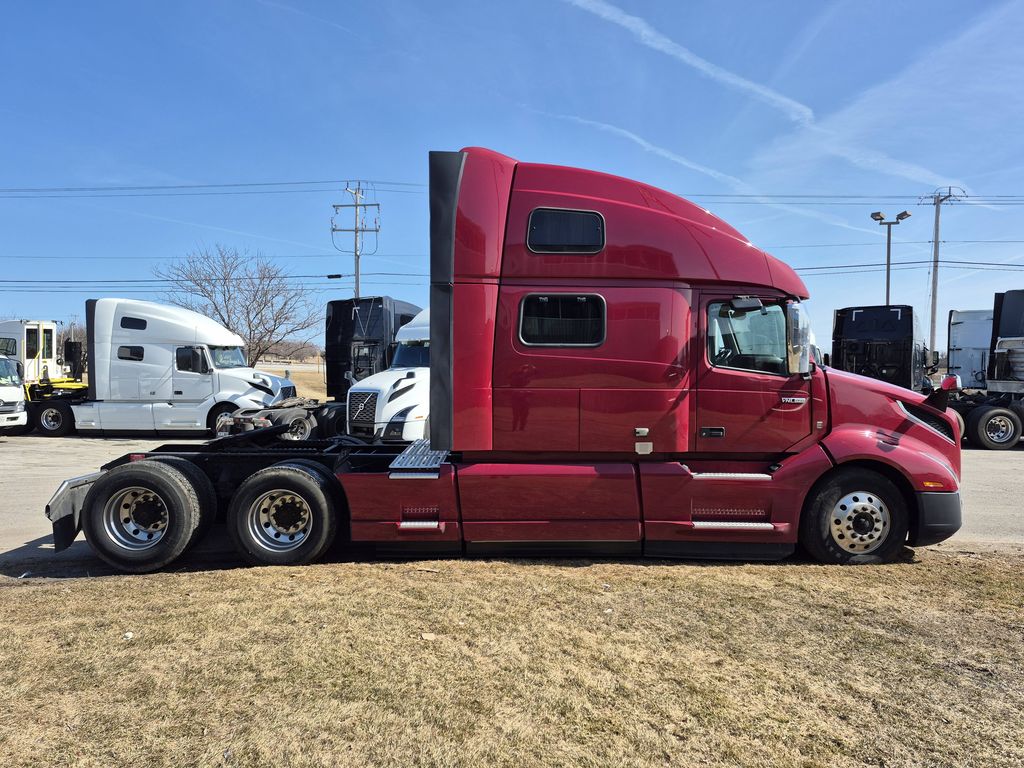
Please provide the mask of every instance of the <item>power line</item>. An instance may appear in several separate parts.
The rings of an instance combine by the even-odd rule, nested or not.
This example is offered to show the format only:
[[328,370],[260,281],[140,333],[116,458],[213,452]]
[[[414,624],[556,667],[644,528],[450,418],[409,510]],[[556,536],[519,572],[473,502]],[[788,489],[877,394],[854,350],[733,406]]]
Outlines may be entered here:
[[[355,179],[333,179],[331,180],[309,180],[254,182],[234,182],[199,184],[154,185],[114,185],[75,187],[42,187],[0,188],[0,193],[45,192],[98,192],[203,189],[284,186],[339,184],[351,184]],[[426,184],[410,182],[371,180],[361,179],[363,183],[393,186],[426,187]]]

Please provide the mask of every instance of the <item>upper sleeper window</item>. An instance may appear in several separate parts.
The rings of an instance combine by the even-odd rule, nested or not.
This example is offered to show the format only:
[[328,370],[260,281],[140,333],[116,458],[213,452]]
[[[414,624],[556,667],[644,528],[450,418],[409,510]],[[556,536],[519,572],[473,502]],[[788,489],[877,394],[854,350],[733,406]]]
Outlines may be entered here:
[[561,253],[594,254],[600,252],[605,244],[605,226],[603,217],[598,212],[543,208],[538,208],[531,212],[528,226],[527,245],[530,250],[537,253]]
[[119,360],[136,361],[144,361],[144,350],[142,346],[119,346],[117,350],[117,356]]
[[523,344],[549,346],[597,346],[603,343],[605,336],[605,301],[598,295],[558,294],[532,294],[522,300],[520,314],[520,338]]
[[147,326],[147,321],[143,319],[126,316],[123,316],[120,321],[120,327],[124,329],[141,330],[145,330]]

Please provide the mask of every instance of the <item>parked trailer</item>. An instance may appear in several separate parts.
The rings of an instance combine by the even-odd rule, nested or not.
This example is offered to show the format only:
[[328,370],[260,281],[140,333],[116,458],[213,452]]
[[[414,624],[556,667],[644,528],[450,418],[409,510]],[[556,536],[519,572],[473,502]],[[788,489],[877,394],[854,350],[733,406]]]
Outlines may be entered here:
[[852,372],[918,391],[930,392],[932,387],[928,377],[938,366],[938,352],[929,352],[924,342],[919,321],[911,305],[883,305],[849,307],[836,310],[834,316],[831,364],[840,370]]
[[1024,418],[1024,289],[995,294],[992,310],[950,311],[949,319],[948,372],[958,374],[965,383],[965,390],[950,402],[963,424],[962,430],[969,442],[976,447],[994,450],[1005,450],[1015,447],[1022,437]]
[[239,553],[253,564],[298,564],[316,560],[337,539],[388,555],[565,554],[778,559],[800,545],[826,564],[893,559],[907,542],[917,547],[946,539],[960,527],[960,452],[955,421],[944,411],[949,379],[931,396],[817,365],[812,357],[803,283],[791,268],[750,244],[740,233],[699,206],[645,184],[586,170],[522,163],[488,150],[472,148],[430,154],[431,366],[430,439],[402,447],[345,445],[338,440],[280,444],[273,427],[196,446],[173,446],[124,456],[92,475],[65,481],[47,507],[58,552],[82,529],[98,556],[122,571],[147,572],[173,563],[213,520],[223,516]]

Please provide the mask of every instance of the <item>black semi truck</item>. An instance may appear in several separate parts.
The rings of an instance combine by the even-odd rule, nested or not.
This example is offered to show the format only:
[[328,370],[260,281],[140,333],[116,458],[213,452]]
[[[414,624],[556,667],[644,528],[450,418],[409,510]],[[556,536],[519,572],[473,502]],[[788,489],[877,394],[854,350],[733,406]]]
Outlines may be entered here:
[[938,354],[928,352],[914,308],[908,305],[850,306],[835,311],[833,331],[831,365],[838,369],[870,377],[917,391],[931,391],[929,374],[934,372],[938,364]]
[[230,434],[270,426],[289,425],[288,431],[282,434],[282,438],[292,440],[323,439],[345,434],[347,395],[352,384],[390,367],[396,346],[395,338],[399,329],[413,319],[421,310],[419,306],[387,296],[376,296],[331,301],[327,303],[325,337],[325,374],[327,396],[332,399],[325,403],[302,398],[285,401],[273,409],[236,411],[218,425],[218,434]]
[[325,348],[326,374],[326,388],[328,396],[339,402],[344,402],[351,384],[386,369],[390,366],[395,346],[395,336],[399,328],[409,322],[421,311],[421,307],[385,296],[330,301],[327,306]]

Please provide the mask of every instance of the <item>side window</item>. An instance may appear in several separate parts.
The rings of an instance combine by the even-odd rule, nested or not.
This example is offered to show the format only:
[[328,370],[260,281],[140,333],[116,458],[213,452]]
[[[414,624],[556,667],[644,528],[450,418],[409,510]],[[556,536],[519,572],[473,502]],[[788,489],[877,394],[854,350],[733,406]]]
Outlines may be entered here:
[[193,364],[194,360],[193,352],[195,348],[189,347],[178,347],[176,350],[176,370],[186,372],[193,372],[194,368]]
[[177,347],[175,354],[175,359],[176,369],[182,372],[209,373],[210,371],[205,354],[202,348],[194,347]]
[[560,253],[593,254],[600,252],[605,246],[605,229],[603,217],[598,212],[543,208],[538,208],[531,212],[528,226],[527,245],[530,250],[536,253]]
[[119,360],[134,361],[143,361],[144,357],[144,350],[142,346],[119,346],[117,350],[117,356]]
[[40,350],[38,328],[27,328],[25,338],[25,354],[26,360],[36,358]]
[[48,328],[43,330],[43,353],[42,357],[48,359],[54,357],[53,348],[53,328]]
[[124,329],[139,330],[145,330],[147,326],[147,322],[145,319],[123,316],[120,320],[120,327]]
[[560,294],[533,294],[525,297],[521,302],[519,332],[521,342],[526,345],[547,346],[600,346],[605,340],[606,309],[604,299],[600,295]]
[[17,356],[17,344],[16,339],[8,337],[0,338],[0,354],[12,357]]
[[728,302],[712,302],[708,308],[708,331],[707,335],[708,359],[713,366],[783,375],[787,375],[786,316],[782,305],[772,304],[754,309],[741,311],[733,309]]

